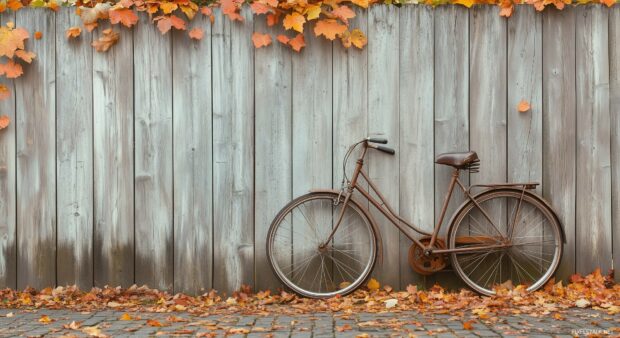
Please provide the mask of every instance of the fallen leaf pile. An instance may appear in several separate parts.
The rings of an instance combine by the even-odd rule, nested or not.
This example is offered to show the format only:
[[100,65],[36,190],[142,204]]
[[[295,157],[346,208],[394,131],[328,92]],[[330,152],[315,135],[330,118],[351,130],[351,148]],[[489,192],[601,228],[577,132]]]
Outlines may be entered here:
[[[252,292],[247,286],[227,297],[213,290],[200,296],[175,295],[142,286],[133,286],[127,289],[107,287],[93,289],[88,292],[81,291],[75,286],[48,288],[38,291],[30,287],[22,291],[6,289],[0,291],[0,308],[23,309],[68,309],[78,311],[92,311],[110,309],[118,311],[163,312],[186,312],[198,315],[221,314],[242,314],[265,315],[277,313],[290,315],[320,312],[336,312],[344,315],[362,312],[384,312],[417,311],[426,313],[460,315],[467,314],[482,320],[492,320],[500,314],[528,314],[534,316],[545,316],[552,315],[558,320],[562,320],[561,312],[569,308],[586,307],[596,309],[611,315],[620,313],[620,285],[613,283],[612,276],[603,276],[598,270],[587,276],[573,275],[568,285],[552,281],[539,291],[527,293],[524,286],[503,285],[496,289],[498,295],[491,297],[482,297],[468,290],[450,292],[437,285],[428,290],[420,290],[415,286],[410,286],[404,291],[395,291],[388,286],[381,287],[378,281],[371,279],[367,286],[348,296],[321,300],[301,298],[285,291],[273,294],[269,291]],[[168,324],[151,320],[148,325],[158,327]],[[121,316],[120,320],[134,320],[131,314]],[[38,321],[49,324],[50,318],[43,317]],[[471,325],[466,323],[465,330]]]

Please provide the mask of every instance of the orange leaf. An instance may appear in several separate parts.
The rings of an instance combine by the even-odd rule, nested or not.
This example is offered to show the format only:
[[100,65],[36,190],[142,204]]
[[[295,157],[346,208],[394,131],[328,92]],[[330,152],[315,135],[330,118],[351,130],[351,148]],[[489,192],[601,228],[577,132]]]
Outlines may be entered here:
[[344,25],[339,23],[333,19],[327,19],[323,20],[319,20],[315,26],[314,31],[316,36],[324,35],[328,40],[333,40],[339,35],[343,34],[348,28]]
[[7,115],[3,115],[1,116],[0,117],[0,130],[6,128],[10,123],[10,119]]
[[223,14],[228,16],[230,20],[235,21],[235,20],[240,21],[244,21],[242,16],[238,13],[240,5],[239,1],[235,0],[220,0],[220,4],[222,11]]
[[24,40],[28,38],[29,34],[26,30],[21,28],[15,28],[14,30],[11,24],[6,24],[8,25],[4,27],[0,27],[0,56],[5,56],[9,58],[12,58],[16,50],[24,49]]
[[176,3],[172,2],[161,2],[160,4],[159,2],[159,7],[163,14],[170,14],[175,10],[179,7],[178,6]]
[[600,0],[601,3],[607,5],[605,6],[612,7],[616,2],[616,0]]
[[514,11],[514,5],[512,1],[510,0],[504,0],[499,3],[500,9],[500,16],[506,17],[510,17]]
[[37,30],[34,34],[34,38],[38,40],[42,38],[43,35],[42,32],[38,31]]
[[102,31],[102,36],[96,41],[92,42],[92,46],[99,52],[104,52],[108,50],[112,46],[118,42],[119,38],[119,33],[115,32],[110,28],[109,28]]
[[134,319],[127,313],[124,313],[120,318],[119,316],[119,320],[124,321],[129,321]]
[[196,28],[191,29],[188,34],[190,38],[197,40],[201,40],[202,39],[204,35],[204,31],[200,28],[196,27]]
[[267,46],[271,44],[272,40],[271,36],[268,34],[263,34],[256,32],[254,32],[252,36],[252,40],[256,48],[259,48]]
[[295,12],[292,13],[287,15],[286,16],[283,21],[284,28],[288,30],[293,29],[298,32],[303,33],[303,26],[306,21],[305,17],[299,13]]
[[16,64],[13,60],[9,59],[6,64],[0,64],[0,75],[4,74],[7,78],[16,78],[22,75],[23,73],[23,69],[21,65],[17,63]]
[[23,50],[20,49],[15,52],[15,56],[19,58],[28,63],[31,63],[34,58],[36,57],[36,54],[32,52]]
[[206,6],[202,7],[200,11],[201,11],[202,14],[206,16],[210,16],[213,15],[212,9],[209,7]]
[[157,320],[150,319],[146,321],[147,325],[154,327],[161,327],[168,326],[163,324]]
[[252,2],[250,5],[250,6],[252,10],[255,14],[265,14],[273,12],[273,9],[270,7],[262,3],[258,2]]
[[42,315],[40,319],[38,320],[39,322],[44,324],[48,324],[52,322],[52,320],[49,316],[45,315]]
[[363,32],[359,29],[355,29],[350,32],[347,31],[341,35],[342,45],[347,48],[351,47],[353,45],[359,49],[362,49],[367,43],[367,39]]
[[467,321],[463,323],[463,329],[467,330],[471,330],[473,329],[473,325],[474,321],[470,321],[472,320],[468,321]]
[[71,38],[75,38],[81,35],[81,28],[79,27],[73,26],[75,27],[70,27],[70,28],[66,30],[65,34],[67,39]]
[[372,291],[378,290],[380,288],[380,284],[376,279],[372,278],[368,281],[367,285],[368,289]]
[[364,8],[368,8],[369,4],[369,0],[352,0],[350,1],[360,7]]
[[277,13],[272,13],[267,15],[267,23],[269,27],[274,26],[279,20],[279,14]]
[[10,92],[9,88],[5,85],[4,84],[0,84],[0,100],[4,100],[9,98],[10,96]]
[[7,1],[7,7],[12,10],[15,11],[16,11],[24,6],[23,5],[20,0],[11,0]]
[[522,100],[518,105],[517,108],[519,112],[526,112],[530,110],[531,108],[530,104],[526,101]]
[[293,48],[291,49],[295,50],[296,52],[300,52],[302,48],[306,46],[304,36],[303,34],[299,33],[297,36],[289,41],[289,45]]
[[288,44],[291,39],[288,36],[281,34],[277,36],[277,40],[281,43],[284,44]]
[[130,27],[134,25],[138,22],[138,17],[134,11],[130,9],[114,9],[109,11],[109,15],[110,23],[114,24],[118,24],[119,22],[126,27]]
[[340,6],[332,11],[332,14],[339,18],[341,20],[345,23],[348,23],[348,19],[354,18],[355,14],[349,7],[345,6]]
[[185,24],[186,24],[184,20],[174,15],[169,16],[160,16],[155,18],[154,20],[157,21],[157,26],[161,33],[164,34],[166,33],[173,27],[178,30],[186,30]]
[[98,25],[98,24],[96,21],[95,23],[85,24],[84,25],[86,29],[90,32],[92,32]]

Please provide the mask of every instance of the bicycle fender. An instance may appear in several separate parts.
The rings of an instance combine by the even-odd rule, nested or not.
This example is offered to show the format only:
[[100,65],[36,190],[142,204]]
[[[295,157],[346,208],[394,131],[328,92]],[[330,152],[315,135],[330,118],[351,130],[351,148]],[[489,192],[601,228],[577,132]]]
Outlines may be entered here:
[[[564,227],[562,222],[559,218],[553,207],[547,201],[537,194],[532,193],[526,190],[525,189],[525,194],[534,199],[540,202],[544,205],[549,209],[560,226],[561,231],[562,241],[565,245],[567,241]],[[475,199],[479,198],[486,194],[493,192],[500,191],[513,191],[518,193],[522,193],[524,191],[521,189],[506,187],[501,187],[499,188],[493,188],[482,191],[472,196]],[[464,208],[472,201],[468,198],[460,205],[456,211],[452,216],[450,220],[447,234],[450,234],[456,217],[461,211]],[[445,239],[449,240],[448,238]]]
[[[377,249],[378,259],[382,264],[382,259],[383,247],[381,234],[375,220],[368,209],[361,204],[355,196],[351,196],[350,201],[356,205],[364,214],[368,219],[375,234],[377,242]],[[313,193],[330,193],[338,195],[342,192],[340,190],[332,189],[313,189],[308,192]]]

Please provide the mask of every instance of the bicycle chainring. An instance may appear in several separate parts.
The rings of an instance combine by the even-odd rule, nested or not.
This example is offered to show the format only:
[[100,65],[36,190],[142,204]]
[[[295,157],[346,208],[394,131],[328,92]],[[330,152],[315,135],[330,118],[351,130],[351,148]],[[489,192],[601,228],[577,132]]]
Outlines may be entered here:
[[[424,254],[424,249],[413,242],[409,249],[408,258],[410,266],[414,271],[422,275],[429,275],[444,269],[447,265],[447,256],[444,254],[432,254],[428,256]],[[433,249],[445,249],[446,247],[445,242],[441,239],[436,239]],[[429,245],[431,238],[429,237],[424,237],[419,240],[423,245]]]

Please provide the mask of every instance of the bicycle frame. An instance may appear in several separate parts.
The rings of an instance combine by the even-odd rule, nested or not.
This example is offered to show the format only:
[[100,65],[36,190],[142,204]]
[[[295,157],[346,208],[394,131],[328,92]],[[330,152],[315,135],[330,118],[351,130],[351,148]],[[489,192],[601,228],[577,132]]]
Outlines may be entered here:
[[[346,207],[356,189],[361,194],[391,222],[395,226],[404,234],[417,245],[424,249],[426,254],[437,253],[471,252],[484,251],[495,248],[502,248],[511,246],[510,242],[506,239],[488,214],[475,199],[468,188],[460,181],[459,176],[460,169],[454,169],[443,203],[439,217],[432,233],[425,232],[418,227],[399,216],[392,208],[381,193],[375,184],[363,169],[364,161],[368,147],[373,147],[365,142],[360,156],[356,162],[356,166],[349,185],[347,187],[343,206],[340,212],[330,235],[323,245],[331,241],[343,218]],[[444,220],[445,215],[454,190],[457,184],[470,201],[481,211],[484,216],[493,226],[501,238],[502,244],[499,244],[450,249],[432,249],[435,243]],[[431,236],[430,244],[426,245],[408,233],[401,223],[418,233],[425,236]],[[524,190],[533,183],[526,183],[522,184],[501,184],[479,185],[486,187],[492,187],[522,185]],[[370,187],[369,192],[357,183],[360,175],[364,178]],[[370,191],[374,192],[377,196],[378,200],[371,196]],[[521,203],[520,202],[514,218],[519,212]]]

